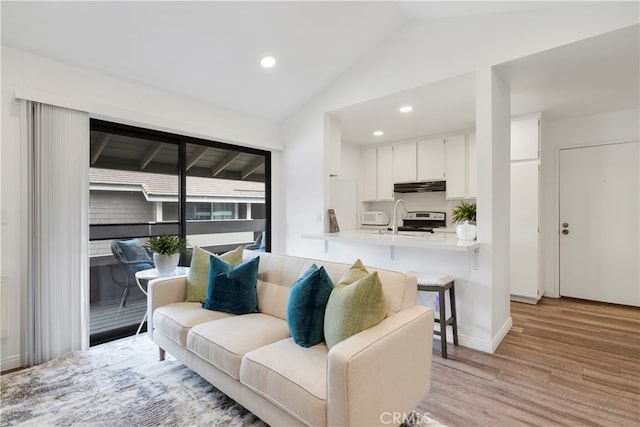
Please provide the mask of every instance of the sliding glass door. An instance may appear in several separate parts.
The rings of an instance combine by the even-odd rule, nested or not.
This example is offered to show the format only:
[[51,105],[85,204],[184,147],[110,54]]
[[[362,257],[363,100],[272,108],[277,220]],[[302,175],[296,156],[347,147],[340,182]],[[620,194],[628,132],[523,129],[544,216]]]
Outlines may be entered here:
[[[92,345],[135,333],[146,312],[146,295],[135,280],[135,271],[153,268],[153,261],[144,246],[149,237],[166,233],[177,234],[187,239],[188,248],[198,245],[216,253],[221,253],[241,245],[260,250],[270,250],[269,222],[270,202],[270,153],[263,151],[95,120],[91,124],[90,175],[90,332]],[[180,265],[189,266],[190,258],[188,254],[182,257]]]

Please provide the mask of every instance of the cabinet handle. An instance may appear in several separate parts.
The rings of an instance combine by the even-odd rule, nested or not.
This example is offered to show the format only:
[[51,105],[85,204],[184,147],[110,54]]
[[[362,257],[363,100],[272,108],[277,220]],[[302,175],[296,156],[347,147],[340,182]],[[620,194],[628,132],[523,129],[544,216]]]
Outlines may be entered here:
[[569,230],[565,229],[563,231],[562,229],[562,234],[567,235],[569,234]]

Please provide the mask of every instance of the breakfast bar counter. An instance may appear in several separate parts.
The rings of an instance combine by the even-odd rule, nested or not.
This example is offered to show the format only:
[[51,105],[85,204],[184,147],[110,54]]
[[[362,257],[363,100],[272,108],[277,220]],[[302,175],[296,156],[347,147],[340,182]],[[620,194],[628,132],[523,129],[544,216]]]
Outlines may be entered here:
[[449,251],[476,252],[480,246],[477,241],[467,241],[459,240],[456,235],[452,233],[406,232],[399,231],[397,235],[390,232],[383,232],[373,229],[362,229],[332,233],[310,234],[301,235],[303,238],[330,241],[350,242],[395,247],[406,247]]

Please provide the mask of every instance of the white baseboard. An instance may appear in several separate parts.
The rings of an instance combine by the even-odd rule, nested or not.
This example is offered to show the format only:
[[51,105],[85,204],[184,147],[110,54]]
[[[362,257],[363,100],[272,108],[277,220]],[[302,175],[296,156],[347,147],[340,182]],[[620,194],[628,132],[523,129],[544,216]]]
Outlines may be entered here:
[[509,316],[507,320],[494,339],[493,338],[492,344],[492,348],[491,353],[494,353],[504,338],[508,333],[512,327],[513,325],[513,321],[511,316]]
[[461,335],[458,336],[459,344],[463,346],[488,353],[494,353],[504,338],[512,327],[512,318],[509,317],[496,336],[490,341],[478,339],[478,338]]
[[512,301],[530,304],[534,305],[538,303],[539,299],[539,298],[524,297],[522,296],[514,295],[510,295],[510,300]]
[[481,340],[477,338],[458,334],[459,345],[477,350],[488,353],[492,353],[491,342],[485,340]]
[[4,372],[5,371],[21,367],[20,359],[20,355],[15,355],[9,357],[3,358],[0,362],[0,371]]

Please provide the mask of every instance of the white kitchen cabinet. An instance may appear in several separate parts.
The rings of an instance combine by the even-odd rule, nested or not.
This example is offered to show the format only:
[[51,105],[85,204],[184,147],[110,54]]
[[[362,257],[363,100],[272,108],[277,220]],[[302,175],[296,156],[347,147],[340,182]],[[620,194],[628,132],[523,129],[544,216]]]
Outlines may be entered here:
[[446,199],[462,199],[467,198],[467,152],[466,135],[463,134],[447,137],[445,143],[445,167],[446,189]]
[[384,147],[378,147],[377,152],[377,200],[393,200],[394,198],[392,169],[393,155],[391,146],[386,146]]
[[523,118],[513,119],[511,127],[511,166],[510,232],[510,293],[513,300],[532,303],[536,303],[542,296],[540,273],[539,214],[539,194],[540,114]]
[[443,138],[435,139],[417,142],[417,174],[416,176],[418,181],[431,180],[445,180],[445,143]]
[[377,148],[370,148],[363,150],[363,169],[364,173],[363,178],[363,200],[377,200]]
[[363,201],[388,200],[393,200],[392,151],[392,146],[384,146],[386,147],[370,148],[363,150]]
[[511,188],[510,221],[510,293],[513,299],[528,302],[537,302],[540,298],[539,252],[539,164],[537,160],[515,162],[511,163]]
[[477,163],[476,140],[476,133],[471,133],[467,135],[467,198],[477,198]]
[[539,159],[540,135],[540,114],[523,117],[513,119],[511,123],[511,161]]
[[392,165],[393,183],[402,182],[412,182],[416,180],[416,170],[417,166],[416,153],[417,150],[415,141],[411,143],[405,143],[394,145],[392,148]]

